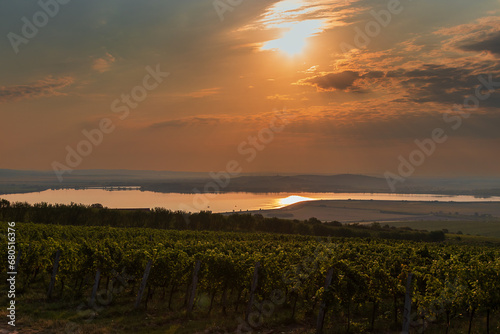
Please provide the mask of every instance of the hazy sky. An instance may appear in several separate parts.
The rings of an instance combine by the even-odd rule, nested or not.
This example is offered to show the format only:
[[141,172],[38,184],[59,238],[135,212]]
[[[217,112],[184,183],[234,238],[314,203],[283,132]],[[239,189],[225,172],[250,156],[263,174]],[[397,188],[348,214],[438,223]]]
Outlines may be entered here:
[[[1,1],[0,39],[0,168],[51,170],[54,160],[67,166],[67,147],[84,150],[86,137],[82,132],[98,128],[103,119],[110,119],[114,130],[97,137],[91,152],[73,165],[78,169],[138,169],[196,171],[217,171],[225,169],[228,161],[237,160],[245,172],[380,173],[397,170],[400,156],[407,158],[418,147],[414,141],[430,138],[435,128],[441,128],[446,141],[435,145],[435,150],[416,170],[416,175],[500,175],[500,0],[494,0],[369,0],[310,1],[204,0],[82,0]],[[276,113],[287,116],[286,126],[279,122],[270,130],[270,123]],[[170,73],[156,75],[157,81],[150,73],[157,71]],[[455,104],[464,110],[451,111]]]

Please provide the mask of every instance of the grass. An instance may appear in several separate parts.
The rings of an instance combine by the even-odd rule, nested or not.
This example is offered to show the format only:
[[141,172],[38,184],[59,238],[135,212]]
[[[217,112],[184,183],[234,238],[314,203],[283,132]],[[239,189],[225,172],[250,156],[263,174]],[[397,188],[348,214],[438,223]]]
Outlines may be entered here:
[[[304,202],[302,205],[321,205],[334,208],[347,208],[365,210],[380,210],[384,211],[402,213],[414,215],[428,214],[432,212],[441,214],[454,215],[458,212],[458,215],[471,216],[491,215],[494,217],[500,217],[500,207],[498,202],[448,202],[426,201],[411,201],[411,199],[407,201],[392,201],[370,200],[331,200]],[[302,204],[298,202],[297,206]]]
[[[451,233],[462,232],[465,236],[466,234],[477,236],[477,235],[490,237],[493,239],[500,238],[500,220],[484,221],[445,221],[441,220],[439,221],[415,221],[393,222],[387,223],[392,226],[399,227],[411,227],[412,229],[423,230],[441,230],[446,229]],[[380,223],[384,225],[385,223]]]

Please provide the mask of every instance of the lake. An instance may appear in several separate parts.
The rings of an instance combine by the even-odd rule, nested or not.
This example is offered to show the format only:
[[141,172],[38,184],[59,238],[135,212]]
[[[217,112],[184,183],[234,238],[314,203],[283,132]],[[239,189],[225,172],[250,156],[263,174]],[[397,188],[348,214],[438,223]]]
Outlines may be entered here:
[[473,196],[457,195],[409,194],[379,193],[270,193],[263,194],[247,193],[188,194],[174,193],[159,193],[147,191],[141,191],[132,187],[121,190],[109,190],[100,188],[48,190],[40,192],[17,194],[0,195],[0,197],[11,202],[26,202],[33,204],[42,202],[51,203],[70,204],[71,202],[88,205],[98,203],[110,208],[149,208],[162,207],[172,210],[194,211],[207,210],[215,212],[225,212],[280,208],[284,206],[307,200],[373,200],[442,201],[469,202],[500,201],[500,197],[477,198]]

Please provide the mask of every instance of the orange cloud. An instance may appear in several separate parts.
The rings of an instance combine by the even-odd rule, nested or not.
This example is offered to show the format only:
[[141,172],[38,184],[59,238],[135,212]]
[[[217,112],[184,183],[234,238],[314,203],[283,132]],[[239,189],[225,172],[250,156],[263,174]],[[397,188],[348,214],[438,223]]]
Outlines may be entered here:
[[96,59],[94,61],[92,65],[92,68],[97,71],[101,73],[108,71],[113,63],[116,61],[115,57],[108,53],[106,53],[104,57]]
[[23,85],[9,86],[10,87],[4,86],[0,87],[0,102],[16,101],[20,100],[43,97],[67,95],[59,90],[61,90],[73,84],[74,80],[72,77],[53,78],[51,75],[42,80],[39,80],[33,83]]

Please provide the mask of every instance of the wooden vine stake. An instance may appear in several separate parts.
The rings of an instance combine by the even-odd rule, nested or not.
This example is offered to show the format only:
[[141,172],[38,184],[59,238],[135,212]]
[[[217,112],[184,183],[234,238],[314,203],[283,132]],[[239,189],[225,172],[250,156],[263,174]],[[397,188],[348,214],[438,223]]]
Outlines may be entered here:
[[412,302],[410,293],[411,291],[411,285],[413,273],[409,273],[408,275],[406,289],[405,301],[403,317],[403,323],[402,334],[409,334],[410,324],[411,304]]
[[260,262],[256,262],[250,291],[248,304],[247,307],[245,319],[248,323],[249,316],[251,312],[252,307],[254,303],[254,296],[258,283],[258,275],[260,266]]
[[152,263],[152,262],[153,261],[149,260],[146,267],[142,280],[139,290],[134,307],[135,308],[137,308],[139,305],[142,299],[143,295],[146,285],[149,274],[151,269]]
[[198,273],[200,269],[201,265],[201,261],[197,259],[193,273],[191,286],[190,287],[189,299],[188,304],[188,310],[187,308],[188,313],[191,313],[193,309],[195,296],[196,296],[196,291],[198,280]]
[[54,289],[56,277],[58,270],[59,263],[61,252],[59,249],[56,253],[55,257],[51,279],[48,290],[47,295],[48,299],[50,299],[52,295],[52,293]]
[[[327,306],[326,295],[324,295],[323,298],[318,315],[317,322],[317,328],[316,332],[317,334],[321,334],[323,331],[323,327]],[[334,268],[330,268],[327,273],[325,283],[324,290],[324,294],[332,282]]]
[[90,306],[94,306],[95,302],[100,279],[100,269],[97,269],[95,277],[95,281],[93,287],[90,300]]

